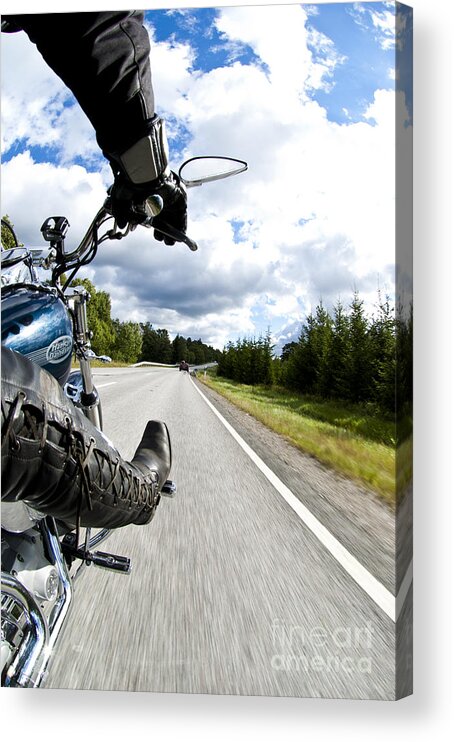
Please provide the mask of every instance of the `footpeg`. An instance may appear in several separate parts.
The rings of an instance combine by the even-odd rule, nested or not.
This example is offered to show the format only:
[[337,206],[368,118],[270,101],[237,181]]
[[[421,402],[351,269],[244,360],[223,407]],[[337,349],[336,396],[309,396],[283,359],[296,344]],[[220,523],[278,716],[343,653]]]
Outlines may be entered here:
[[89,561],[94,565],[101,568],[123,573],[124,574],[131,574],[131,560],[127,557],[97,551],[89,554]]
[[169,480],[167,480],[163,486],[161,490],[161,495],[167,497],[172,498],[175,496],[177,489],[176,485],[173,481]]
[[62,543],[62,550],[66,560],[70,565],[74,558],[79,559],[88,566],[92,564],[101,568],[129,575],[131,572],[131,560],[127,557],[99,551],[92,552],[86,547],[77,547],[76,533],[71,533],[64,536]]

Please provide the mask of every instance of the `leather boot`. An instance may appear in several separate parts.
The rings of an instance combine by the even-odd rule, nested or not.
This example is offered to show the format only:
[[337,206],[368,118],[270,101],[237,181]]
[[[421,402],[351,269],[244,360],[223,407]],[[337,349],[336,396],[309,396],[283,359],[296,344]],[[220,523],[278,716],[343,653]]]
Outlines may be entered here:
[[151,421],[147,424],[142,440],[131,462],[126,462],[108,440],[67,397],[55,378],[25,357],[2,346],[1,391],[2,455],[2,500],[10,501],[23,500],[36,510],[74,525],[113,528],[131,524],[146,524],[153,518],[160,496],[160,492],[169,475],[171,462],[171,450],[168,430],[163,422]]

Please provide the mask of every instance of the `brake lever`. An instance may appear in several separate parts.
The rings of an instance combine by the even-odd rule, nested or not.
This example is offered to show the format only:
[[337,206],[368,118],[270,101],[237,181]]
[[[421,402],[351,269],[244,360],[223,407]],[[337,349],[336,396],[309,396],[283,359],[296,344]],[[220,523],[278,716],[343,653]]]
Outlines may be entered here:
[[[198,251],[198,246],[196,242],[192,240],[183,232],[165,222],[160,221],[159,227],[155,227],[158,231],[171,238],[178,242],[182,242],[186,244],[191,251]],[[153,226],[152,224],[149,226]]]
[[197,251],[198,247],[197,243],[189,238],[185,233],[170,225],[166,222],[160,221],[159,226],[155,226],[153,223],[153,218],[149,217],[140,225],[150,228],[152,227],[158,231],[169,237],[177,242],[183,242],[189,247],[191,251]]

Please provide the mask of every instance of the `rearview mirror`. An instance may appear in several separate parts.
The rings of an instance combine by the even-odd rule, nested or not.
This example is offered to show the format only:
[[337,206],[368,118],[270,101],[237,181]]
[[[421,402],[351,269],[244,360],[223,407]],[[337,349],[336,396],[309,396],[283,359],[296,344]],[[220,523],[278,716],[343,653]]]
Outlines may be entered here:
[[228,157],[204,156],[192,158],[183,163],[179,170],[179,176],[186,187],[193,187],[201,185],[206,182],[214,181],[226,178],[241,173],[248,169],[247,163],[241,160]]

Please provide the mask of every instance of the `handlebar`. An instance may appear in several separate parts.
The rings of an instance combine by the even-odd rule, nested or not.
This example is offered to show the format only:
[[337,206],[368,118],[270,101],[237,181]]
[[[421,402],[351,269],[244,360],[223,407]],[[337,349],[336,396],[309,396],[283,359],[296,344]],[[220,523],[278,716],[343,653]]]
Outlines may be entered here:
[[[113,218],[110,205],[110,198],[108,197],[93,219],[88,229],[77,248],[71,252],[64,253],[64,263],[71,263],[76,261],[106,240],[119,240],[126,236],[138,226],[141,226],[149,228],[154,227],[153,221],[162,208],[149,209],[150,216],[145,219],[141,224],[129,224],[124,231],[119,230],[115,221],[113,227],[105,232],[101,237],[97,234],[104,223]],[[198,247],[197,243],[188,237],[185,233],[170,225],[161,221],[159,227],[159,231],[178,242],[181,242],[187,245],[191,251],[196,251]],[[162,202],[161,198],[155,197],[158,199]],[[59,218],[52,217],[54,220]]]
[[[114,218],[112,214],[110,197],[108,196],[104,203],[95,216],[80,243],[73,251],[67,253],[64,249],[64,243],[69,224],[66,218],[57,216],[49,217],[40,228],[45,240],[50,243],[51,249],[46,258],[36,255],[34,264],[48,269],[54,264],[52,275],[54,283],[65,271],[73,271],[62,290],[68,285],[80,267],[89,264],[95,256],[99,245],[106,240],[119,240],[126,236],[138,226],[154,227],[154,218],[162,211],[163,201],[159,196],[153,196],[146,200],[147,217],[140,224],[129,223],[123,231],[119,229],[115,220],[112,228],[107,230],[100,237],[99,232],[104,223]],[[182,231],[160,220],[158,230],[173,240],[184,243],[194,252],[198,249],[197,243],[191,239]]]

